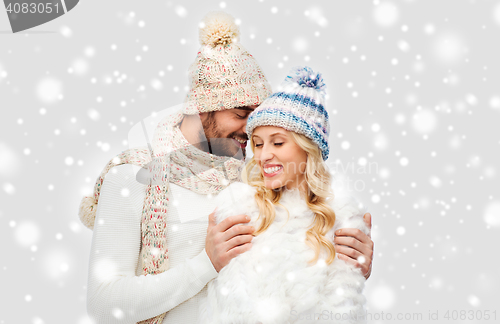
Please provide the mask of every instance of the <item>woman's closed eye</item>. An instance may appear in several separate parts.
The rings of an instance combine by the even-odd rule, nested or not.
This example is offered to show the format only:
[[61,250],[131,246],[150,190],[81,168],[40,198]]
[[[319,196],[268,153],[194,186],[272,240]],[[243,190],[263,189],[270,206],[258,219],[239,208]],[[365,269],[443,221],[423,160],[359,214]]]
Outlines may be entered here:
[[[275,146],[280,146],[284,144],[284,142],[280,142],[282,143],[274,143]],[[260,147],[264,144],[255,144],[255,147]]]

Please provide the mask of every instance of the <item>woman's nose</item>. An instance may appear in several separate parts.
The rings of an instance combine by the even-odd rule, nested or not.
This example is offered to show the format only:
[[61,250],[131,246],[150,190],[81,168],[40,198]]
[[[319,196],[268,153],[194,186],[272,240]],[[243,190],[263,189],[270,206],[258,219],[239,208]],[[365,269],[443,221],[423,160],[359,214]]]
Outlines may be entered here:
[[272,145],[267,144],[269,145],[264,144],[262,149],[261,152],[261,158],[262,162],[264,162],[268,160],[271,160],[274,156],[273,149]]

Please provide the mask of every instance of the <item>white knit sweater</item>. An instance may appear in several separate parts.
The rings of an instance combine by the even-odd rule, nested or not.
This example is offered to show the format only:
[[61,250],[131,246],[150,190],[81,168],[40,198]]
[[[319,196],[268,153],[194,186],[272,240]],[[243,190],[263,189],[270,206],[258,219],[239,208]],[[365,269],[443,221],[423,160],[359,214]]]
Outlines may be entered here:
[[163,323],[188,324],[197,323],[200,300],[206,295],[206,284],[218,275],[204,249],[209,214],[216,206],[215,199],[205,195],[200,195],[174,184],[170,184],[172,200],[168,208],[167,235],[170,267],[167,271],[158,275],[142,276],[140,259],[141,237],[141,218],[146,186],[136,180],[132,165],[115,166],[106,177],[101,190],[92,242],[89,269],[87,303],[88,313],[96,323],[136,323],[166,312]]
[[[305,243],[306,231],[312,223],[314,216],[297,190],[284,192],[280,202],[288,210],[289,214],[281,207],[276,207],[276,219],[265,232],[253,238],[251,250],[243,253],[231,260],[208,285],[208,295],[200,307],[200,323],[212,323],[216,324],[237,323],[262,324],[307,323],[312,322],[318,315],[320,323],[364,323],[365,299],[362,293],[365,280],[359,268],[354,268],[336,257],[329,266],[324,262],[326,253],[320,255],[323,260],[311,266],[307,266],[307,261],[313,258],[315,252]],[[255,189],[243,183],[234,183],[218,195],[217,200],[218,209],[216,215],[217,223],[231,215],[246,214],[251,217],[250,225],[257,226],[259,211],[254,199]],[[336,223],[326,236],[333,242],[334,231],[341,228],[358,228],[368,235],[369,230],[363,220],[364,209],[353,197],[343,196],[337,191],[335,198],[328,202],[336,213]]]

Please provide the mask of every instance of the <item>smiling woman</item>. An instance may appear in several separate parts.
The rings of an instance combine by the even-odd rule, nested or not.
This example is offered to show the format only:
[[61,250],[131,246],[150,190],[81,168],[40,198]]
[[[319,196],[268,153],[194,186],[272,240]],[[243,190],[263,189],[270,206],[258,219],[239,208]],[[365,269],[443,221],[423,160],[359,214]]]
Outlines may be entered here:
[[295,140],[293,133],[279,127],[273,126],[262,126],[255,130],[251,139],[251,143],[253,143],[254,159],[261,170],[264,180],[264,185],[269,189],[276,189],[284,186],[288,189],[296,188],[304,183],[304,177],[306,168],[307,156],[306,151],[301,148]]
[[288,78],[284,91],[273,94],[249,115],[246,129],[254,155],[244,169],[242,176],[244,183],[234,183],[220,193],[217,199],[216,223],[220,223],[232,215],[245,214],[251,218],[248,226],[255,227],[250,249],[238,255],[219,271],[219,276],[208,284],[208,295],[200,309],[200,323],[234,323],[238,322],[253,323],[289,323],[300,319],[301,323],[318,320],[317,315],[328,313],[352,323],[364,323],[365,299],[362,293],[365,279],[360,269],[340,258],[336,251],[335,231],[341,228],[356,228],[366,234],[370,232],[363,220],[364,212],[356,201],[349,197],[343,197],[337,192],[333,195],[331,177],[325,162],[329,152],[328,140],[329,130],[328,115],[324,107],[324,85],[320,74],[316,74],[309,68],[296,68]]

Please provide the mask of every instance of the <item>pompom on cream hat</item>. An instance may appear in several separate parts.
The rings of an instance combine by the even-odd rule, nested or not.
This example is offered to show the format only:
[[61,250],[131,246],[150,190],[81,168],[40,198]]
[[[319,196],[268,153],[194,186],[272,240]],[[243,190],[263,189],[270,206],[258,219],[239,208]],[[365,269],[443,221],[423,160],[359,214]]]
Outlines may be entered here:
[[224,12],[211,12],[205,16],[200,24],[199,39],[201,45],[196,58],[189,69],[189,78],[190,88],[182,112],[189,115],[213,111],[219,111],[243,106],[260,105],[271,93],[271,87],[256,60],[239,42],[239,28],[232,16]]

